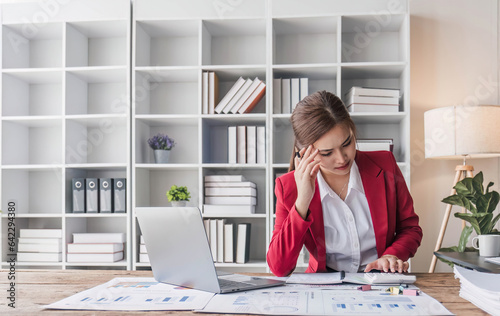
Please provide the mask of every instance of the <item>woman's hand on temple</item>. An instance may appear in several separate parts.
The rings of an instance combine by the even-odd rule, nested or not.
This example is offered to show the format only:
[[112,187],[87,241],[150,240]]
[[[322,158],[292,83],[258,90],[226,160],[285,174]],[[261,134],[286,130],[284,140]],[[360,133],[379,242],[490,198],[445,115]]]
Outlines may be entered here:
[[320,167],[319,162],[314,160],[314,159],[318,153],[318,149],[314,149],[311,145],[299,151],[301,158],[295,156],[295,171],[294,175],[297,188],[298,196],[295,205],[297,211],[303,219],[306,219],[309,206],[315,191],[315,180]]
[[363,272],[368,272],[374,269],[386,272],[398,272],[400,273],[407,272],[409,267],[409,263],[407,261],[403,261],[397,257],[393,255],[385,255],[368,264]]

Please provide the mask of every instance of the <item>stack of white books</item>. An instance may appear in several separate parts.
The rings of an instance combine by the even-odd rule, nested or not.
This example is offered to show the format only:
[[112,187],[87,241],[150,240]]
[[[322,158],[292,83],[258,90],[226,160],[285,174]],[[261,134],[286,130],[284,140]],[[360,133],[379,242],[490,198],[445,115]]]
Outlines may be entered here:
[[67,262],[72,263],[107,263],[121,261],[124,257],[124,245],[126,241],[125,233],[73,233],[73,243],[68,243],[67,248]]
[[345,94],[346,100],[345,104],[349,112],[399,112],[399,89],[368,88],[354,86]]
[[250,241],[251,223],[240,223],[236,224],[227,222],[227,219],[204,219],[205,228],[212,255],[214,262],[223,263],[245,263],[249,261]]
[[20,229],[20,236],[18,240],[18,244],[17,261],[22,262],[62,262],[62,229]]
[[249,113],[256,107],[265,94],[266,84],[257,77],[253,79],[245,79],[242,77],[239,78],[217,105],[214,110],[215,113],[222,114],[229,114],[227,113],[238,114]]
[[205,186],[205,203],[203,207],[204,213],[206,215],[224,216],[230,214],[251,214],[255,213],[255,207],[257,204],[257,188],[255,183],[248,181],[241,175],[207,175],[204,182]]
[[382,138],[378,139],[373,138],[375,139],[357,139],[357,149],[360,151],[379,151],[384,150],[393,152],[393,139],[386,139]]
[[237,164],[258,164],[265,163],[265,153],[266,141],[265,126],[228,126],[228,163]]
[[273,114],[288,114],[292,113],[298,102],[308,95],[309,91],[309,83],[308,78],[277,78],[273,80]]
[[139,262],[144,263],[148,263],[150,262],[146,247],[144,239],[142,235],[140,237],[140,245],[139,258]]

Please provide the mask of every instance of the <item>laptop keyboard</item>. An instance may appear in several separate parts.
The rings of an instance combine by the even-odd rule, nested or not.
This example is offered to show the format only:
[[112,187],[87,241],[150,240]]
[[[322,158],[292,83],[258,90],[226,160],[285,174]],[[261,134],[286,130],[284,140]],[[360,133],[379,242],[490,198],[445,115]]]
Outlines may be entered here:
[[227,289],[238,288],[247,283],[241,282],[240,282],[224,279],[219,278],[218,280],[221,289]]

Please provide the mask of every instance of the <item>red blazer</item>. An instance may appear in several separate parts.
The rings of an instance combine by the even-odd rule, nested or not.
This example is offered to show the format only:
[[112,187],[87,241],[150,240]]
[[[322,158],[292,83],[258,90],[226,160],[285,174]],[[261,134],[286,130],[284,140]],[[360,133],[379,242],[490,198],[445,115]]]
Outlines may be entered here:
[[[404,262],[414,255],[420,244],[422,236],[422,230],[418,224],[419,220],[414,211],[412,198],[409,192],[402,174],[391,152],[386,151],[368,152],[361,152],[357,151],[355,160],[358,167],[367,199],[375,232],[377,253],[379,257],[388,254],[396,256]],[[267,261],[271,271],[277,276],[285,276],[290,274],[295,268],[298,256],[304,244],[310,253],[309,265],[306,272],[326,272],[326,255],[324,226],[322,208],[318,184],[316,179],[316,189],[309,207],[309,215],[304,221],[295,209],[295,202],[297,198],[297,191],[293,171],[276,179],[275,191],[276,199],[276,217],[274,230],[267,254]]]

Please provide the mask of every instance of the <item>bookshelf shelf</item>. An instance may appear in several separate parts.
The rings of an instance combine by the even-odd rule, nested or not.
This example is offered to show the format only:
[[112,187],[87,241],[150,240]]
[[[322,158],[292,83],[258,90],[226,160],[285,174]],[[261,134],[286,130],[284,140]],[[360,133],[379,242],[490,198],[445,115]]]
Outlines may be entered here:
[[[2,90],[0,127],[2,135],[0,142],[1,161],[0,178],[1,182],[0,209],[6,210],[9,201],[16,201],[16,230],[31,228],[48,229],[62,229],[62,261],[57,263],[47,262],[17,262],[19,266],[67,269],[65,244],[72,241],[72,234],[76,232],[118,232],[130,235],[130,213],[118,214],[72,214],[72,177],[97,177],[130,178],[130,73],[131,11],[130,0],[110,0],[104,5],[97,0],[78,0],[71,6],[60,6],[57,15],[50,16],[44,23],[26,23],[30,13],[41,9],[38,2],[6,3],[1,4],[2,24],[2,56],[0,84]],[[100,266],[130,267],[131,258],[127,257],[119,264],[104,264]],[[7,250],[0,245],[0,254],[3,262],[7,256]],[[7,221],[3,221],[1,230],[5,231]],[[80,268],[93,266],[81,263]],[[129,188],[126,196],[131,196]]]

